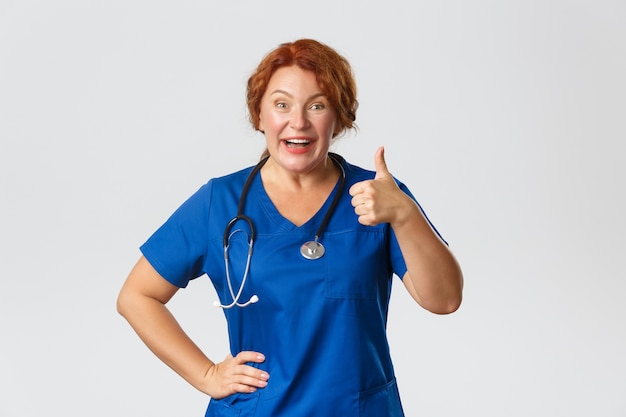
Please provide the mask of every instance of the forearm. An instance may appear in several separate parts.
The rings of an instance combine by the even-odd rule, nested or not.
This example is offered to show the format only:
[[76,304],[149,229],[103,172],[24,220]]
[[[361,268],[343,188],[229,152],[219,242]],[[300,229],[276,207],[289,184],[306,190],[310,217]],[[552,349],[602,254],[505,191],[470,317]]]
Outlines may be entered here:
[[207,389],[204,385],[205,378],[208,371],[214,364],[211,360],[207,358],[194,342],[190,339],[164,304],[158,300],[143,296],[135,295],[120,296],[118,304],[118,310],[126,319],[144,343],[157,357],[197,389],[207,394]]
[[414,201],[407,197],[407,201],[391,223],[407,266],[407,272],[403,278],[404,283],[412,297],[422,306],[433,313],[444,314],[453,312],[460,306],[462,298],[463,279],[461,270],[457,261],[447,246],[434,231],[420,209]]

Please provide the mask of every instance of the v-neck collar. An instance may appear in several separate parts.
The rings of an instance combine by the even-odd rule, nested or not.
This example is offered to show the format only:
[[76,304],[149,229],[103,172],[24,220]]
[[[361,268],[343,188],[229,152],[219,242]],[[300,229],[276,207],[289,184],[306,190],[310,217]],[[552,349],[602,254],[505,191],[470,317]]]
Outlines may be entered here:
[[322,205],[315,214],[302,225],[298,226],[282,215],[278,210],[270,198],[265,189],[259,172],[254,177],[251,189],[251,193],[258,202],[263,211],[269,220],[281,231],[294,231],[299,230],[311,234],[311,240],[315,237],[316,232],[328,211],[331,205],[333,199],[338,190],[341,178],[338,179],[332,190]]

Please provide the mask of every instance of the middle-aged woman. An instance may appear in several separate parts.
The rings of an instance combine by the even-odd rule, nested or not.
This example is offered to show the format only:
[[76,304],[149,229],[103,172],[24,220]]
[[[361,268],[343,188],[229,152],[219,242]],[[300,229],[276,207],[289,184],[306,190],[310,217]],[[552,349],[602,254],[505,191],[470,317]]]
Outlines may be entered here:
[[[118,295],[118,309],[153,353],[196,388],[212,397],[205,416],[325,416],[395,417],[404,415],[385,333],[393,276],[400,277],[405,288],[420,306],[436,314],[448,314],[460,308],[463,280],[459,265],[406,186],[392,176],[387,167],[382,146],[374,155],[375,172],[357,167],[329,150],[334,140],[353,127],[357,109],[356,88],[349,62],[329,46],[308,38],[281,45],[266,55],[248,81],[248,107],[253,128],[263,133],[268,147],[259,165],[211,179],[179,207],[165,223],[141,246],[142,255]],[[222,362],[211,361],[183,330],[165,305],[175,293],[199,276],[208,276],[216,289],[228,326],[230,353]]]

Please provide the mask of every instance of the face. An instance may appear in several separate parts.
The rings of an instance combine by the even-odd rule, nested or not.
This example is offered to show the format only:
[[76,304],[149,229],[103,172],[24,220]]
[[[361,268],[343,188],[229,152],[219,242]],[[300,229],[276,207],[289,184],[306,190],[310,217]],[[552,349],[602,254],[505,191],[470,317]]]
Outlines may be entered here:
[[272,159],[284,168],[297,173],[306,173],[316,168],[326,158],[333,135],[338,126],[336,114],[329,101],[319,87],[314,73],[295,66],[279,68],[272,76],[261,101],[259,119],[259,129],[265,132],[267,146]]

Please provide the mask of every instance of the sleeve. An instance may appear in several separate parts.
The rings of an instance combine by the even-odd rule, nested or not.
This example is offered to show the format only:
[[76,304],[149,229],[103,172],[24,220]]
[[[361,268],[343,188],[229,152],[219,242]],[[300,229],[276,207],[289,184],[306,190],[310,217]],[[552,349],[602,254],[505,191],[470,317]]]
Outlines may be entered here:
[[140,248],[141,252],[158,273],[172,284],[180,288],[186,287],[190,281],[204,274],[204,267],[208,244],[208,223],[212,192],[212,182],[210,181],[198,190],[177,209],[167,220],[163,225],[158,228]]
[[[393,229],[389,226],[390,232],[390,254],[392,265],[392,269],[395,274],[402,279],[407,270],[406,264],[403,257]],[[400,189],[412,198],[418,206],[427,221],[434,231],[445,244],[448,245],[447,241],[442,236],[430,220],[421,205],[406,186],[402,183],[396,180]]]

